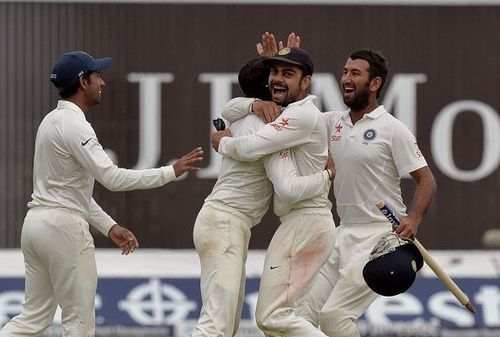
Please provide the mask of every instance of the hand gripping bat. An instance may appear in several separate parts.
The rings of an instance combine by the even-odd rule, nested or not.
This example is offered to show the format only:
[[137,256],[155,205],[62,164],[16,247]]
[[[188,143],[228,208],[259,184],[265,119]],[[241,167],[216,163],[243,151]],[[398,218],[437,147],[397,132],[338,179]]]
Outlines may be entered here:
[[225,125],[224,121],[220,118],[218,118],[213,120],[213,124],[217,131],[225,130]]
[[[422,255],[424,261],[440,280],[450,291],[457,299],[460,303],[466,307],[471,313],[476,313],[475,308],[472,304],[469,299],[450,277],[434,259],[415,237],[413,242]],[[394,228],[400,225],[401,222],[391,209],[387,205],[383,200],[376,201],[376,205],[389,221],[390,221]]]

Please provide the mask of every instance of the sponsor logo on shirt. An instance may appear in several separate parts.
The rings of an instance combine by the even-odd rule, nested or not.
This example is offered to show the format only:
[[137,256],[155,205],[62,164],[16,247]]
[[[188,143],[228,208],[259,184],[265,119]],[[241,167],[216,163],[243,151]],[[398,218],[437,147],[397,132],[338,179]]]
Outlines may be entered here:
[[289,155],[288,151],[282,151],[278,154],[280,154],[280,158],[288,158],[289,156]]
[[80,144],[83,146],[84,146],[93,138],[90,138],[85,141]]
[[330,141],[335,142],[340,141],[341,139],[341,135],[336,135],[337,133],[341,133],[341,131],[343,127],[341,123],[337,123],[335,126],[335,134],[330,137]]
[[416,139],[414,139],[414,144],[416,148],[416,153],[415,151],[417,158],[419,158],[419,159],[423,157],[423,156],[418,146]]
[[285,127],[289,125],[289,118],[281,118],[281,121],[280,121],[276,123],[271,123],[271,125],[277,132],[281,132],[283,129]]
[[340,124],[342,123],[338,123],[335,127],[335,133],[340,133],[342,128],[344,127]]

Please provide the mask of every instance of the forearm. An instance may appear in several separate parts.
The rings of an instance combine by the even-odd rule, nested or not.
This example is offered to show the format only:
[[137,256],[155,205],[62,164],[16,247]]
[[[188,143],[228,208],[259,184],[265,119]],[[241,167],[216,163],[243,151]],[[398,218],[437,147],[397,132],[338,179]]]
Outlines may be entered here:
[[172,166],[167,166],[153,169],[135,170],[124,169],[114,166],[96,174],[96,179],[108,189],[112,191],[126,191],[146,189],[154,188],[162,186],[175,179],[175,173]]
[[251,106],[255,99],[253,98],[239,97],[231,100],[225,105],[223,110],[221,113],[222,117],[231,123],[235,122],[237,120],[242,118],[251,113]]
[[278,123],[271,123],[264,126],[256,133],[246,136],[233,138],[229,137],[222,137],[217,151],[222,155],[241,161],[253,161],[267,155],[281,151],[285,149],[307,143],[311,137],[312,131],[314,125],[306,125],[302,126],[299,122],[290,118],[286,120],[296,125],[289,127],[285,127]]
[[428,168],[426,168],[425,173],[420,178],[417,183],[416,189],[414,195],[408,214],[408,216],[415,220],[419,223],[430,207],[437,191],[437,187],[434,178],[432,174]]
[[112,226],[116,224],[116,221],[109,216],[96,202],[92,197],[90,205],[90,216],[89,223],[107,237]]
[[268,176],[272,182],[275,193],[282,199],[289,203],[293,203],[313,198],[328,191],[331,184],[330,175],[326,169],[307,176],[298,176],[297,169],[294,161],[291,157],[291,150],[288,149],[266,157],[262,160]]
[[329,174],[325,169],[312,175],[306,176],[299,176],[295,175],[289,179],[281,179],[273,181],[273,185],[275,190],[275,193],[288,202],[297,202],[313,198],[328,191],[330,185],[329,180]]

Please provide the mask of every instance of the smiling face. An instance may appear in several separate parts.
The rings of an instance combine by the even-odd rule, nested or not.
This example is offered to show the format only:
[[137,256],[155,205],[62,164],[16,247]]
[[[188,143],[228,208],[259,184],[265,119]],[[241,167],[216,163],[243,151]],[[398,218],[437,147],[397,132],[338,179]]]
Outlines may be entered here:
[[275,103],[282,106],[286,106],[291,103],[298,101],[306,97],[308,88],[311,82],[311,76],[309,75],[304,76],[303,70],[299,66],[279,61],[277,61],[272,64],[269,79],[269,87],[271,91],[272,99]]
[[88,106],[91,106],[99,104],[101,100],[102,90],[104,88],[105,84],[104,80],[103,80],[99,71],[93,71],[88,78],[88,80],[84,79],[85,83],[85,98],[86,96]]
[[372,80],[369,79],[369,63],[363,59],[358,59],[352,60],[350,57],[345,64],[341,81],[343,93],[343,99],[345,104],[354,111],[362,110],[364,108],[369,104],[371,99],[375,99],[376,91],[373,91],[373,85]]

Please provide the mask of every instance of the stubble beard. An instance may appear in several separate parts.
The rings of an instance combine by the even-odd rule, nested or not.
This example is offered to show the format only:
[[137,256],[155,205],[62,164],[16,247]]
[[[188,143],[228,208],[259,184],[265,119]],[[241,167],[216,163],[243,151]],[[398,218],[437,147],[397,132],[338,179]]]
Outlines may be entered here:
[[350,111],[359,111],[364,109],[369,103],[370,93],[369,89],[368,84],[366,84],[359,93],[359,94],[355,96],[353,100],[351,101],[346,100],[345,96],[343,97],[344,103],[347,106],[352,110]]

